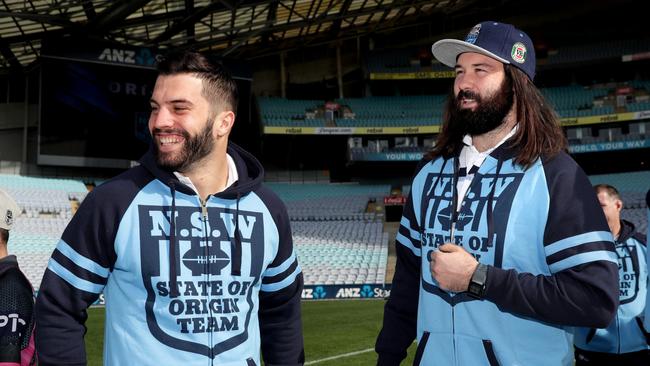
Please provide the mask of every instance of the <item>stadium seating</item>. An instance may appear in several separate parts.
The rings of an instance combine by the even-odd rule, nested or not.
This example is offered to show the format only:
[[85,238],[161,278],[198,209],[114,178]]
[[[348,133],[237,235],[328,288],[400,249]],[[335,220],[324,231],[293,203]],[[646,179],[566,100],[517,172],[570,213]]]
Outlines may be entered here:
[[10,253],[18,255],[21,267],[34,287],[38,288],[49,258],[59,240],[63,231],[73,214],[73,209],[71,201],[81,202],[87,194],[87,188],[81,181],[69,179],[25,177],[26,176],[0,174],[0,187],[12,196],[22,210],[16,221],[16,226],[11,232],[8,245]]
[[258,101],[260,108],[262,121],[265,126],[282,126],[305,127],[325,127],[325,120],[322,118],[306,118],[307,111],[316,109],[318,105],[325,104],[321,101],[309,100],[291,100],[280,98],[271,98],[259,97]]
[[373,186],[354,184],[296,184],[268,183],[269,187],[285,201],[291,222],[294,244],[304,275],[305,285],[374,284],[383,284],[386,272],[389,239],[387,233],[383,232],[382,219],[373,212],[365,212],[369,201],[376,201],[390,192],[390,186],[386,185]]

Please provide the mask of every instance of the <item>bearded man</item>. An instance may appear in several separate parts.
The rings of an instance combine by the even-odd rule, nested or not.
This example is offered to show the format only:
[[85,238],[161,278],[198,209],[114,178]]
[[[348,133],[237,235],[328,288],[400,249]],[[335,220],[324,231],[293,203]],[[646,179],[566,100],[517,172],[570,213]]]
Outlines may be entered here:
[[418,339],[414,365],[572,365],[574,358],[569,326],[606,327],[614,316],[618,303],[618,267],[611,233],[587,176],[565,152],[566,140],[555,114],[533,83],[535,72],[535,52],[531,39],[522,31],[509,24],[487,21],[476,25],[463,40],[445,39],[432,44],[433,55],[442,63],[455,69],[456,75],[441,131],[435,145],[418,167],[396,238],[397,264],[390,297],[385,307],[383,326],[376,343],[379,365],[399,365],[412,341]]
[[266,365],[303,365],[304,359],[300,306],[303,279],[293,247],[288,215],[282,202],[263,184],[263,167],[253,156],[228,140],[234,122],[238,100],[236,83],[220,64],[199,52],[181,52],[170,55],[158,64],[159,73],[152,96],[149,126],[153,144],[139,165],[94,189],[86,198],[65,230],[52,256],[42,282],[36,304],[37,346],[40,365],[87,365],[84,343],[86,309],[104,292],[106,305],[104,365],[211,365],[246,366],[261,365],[260,349]]

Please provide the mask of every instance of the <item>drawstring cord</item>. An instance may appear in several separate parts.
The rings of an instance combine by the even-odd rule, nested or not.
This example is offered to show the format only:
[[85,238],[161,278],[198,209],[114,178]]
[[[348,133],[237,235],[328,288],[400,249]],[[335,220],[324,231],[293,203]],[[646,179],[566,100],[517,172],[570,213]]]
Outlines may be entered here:
[[241,276],[241,265],[242,249],[241,236],[239,228],[239,204],[241,195],[238,191],[237,196],[236,204],[235,221],[235,225],[234,240],[231,245],[231,275],[236,276]]
[[503,162],[500,155],[497,159],[497,163],[496,172],[492,187],[489,194],[488,198],[487,207],[487,218],[488,232],[487,247],[491,247],[493,244],[494,229],[493,214],[493,204],[494,196],[496,189],[501,168],[502,168]]
[[170,181],[169,184],[172,196],[172,204],[170,218],[170,228],[169,251],[169,260],[170,294],[170,298],[175,298],[179,296],[179,292],[177,284],[176,249],[176,232],[175,234],[176,228],[175,222],[176,210],[175,193],[176,193],[174,181]]

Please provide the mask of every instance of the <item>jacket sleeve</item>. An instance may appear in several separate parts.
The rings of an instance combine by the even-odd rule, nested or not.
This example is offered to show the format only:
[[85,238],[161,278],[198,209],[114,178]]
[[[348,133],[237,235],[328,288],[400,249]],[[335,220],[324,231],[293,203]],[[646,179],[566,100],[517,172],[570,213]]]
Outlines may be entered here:
[[115,253],[112,246],[117,225],[111,217],[111,205],[107,202],[98,201],[97,188],[88,195],[65,230],[51,257],[41,283],[35,306],[36,324],[36,343],[39,360],[39,365],[86,365],[86,356],[84,343],[85,323],[87,316],[86,309],[97,300],[105,285],[115,260]]
[[376,342],[375,349],[378,354],[378,360],[377,365],[386,366],[398,366],[402,360],[406,357],[408,348],[416,337],[417,316],[419,287],[421,270],[421,262],[420,227],[413,206],[413,196],[410,195],[407,200],[396,238],[396,249],[397,261],[390,296],[384,308],[383,325]]
[[0,327],[0,365],[12,366],[31,365],[35,362],[34,358],[32,333],[33,327],[33,297],[30,285],[20,271],[16,268],[7,271],[0,279],[0,298],[2,301],[0,304],[0,320],[3,324]]
[[290,224],[286,209],[279,199],[274,197],[272,206],[276,206],[274,219],[278,230],[279,243],[276,256],[263,274],[260,296],[259,316],[262,354],[266,365],[271,366],[277,365],[292,366],[302,365],[304,361],[304,352],[301,315],[301,298],[303,286],[303,277],[293,246]]
[[488,270],[485,298],[493,302],[502,310],[556,324],[600,328],[606,327],[611,321],[617,309],[619,296],[618,281],[618,266],[612,236],[591,184],[581,169],[566,154],[559,154],[545,169],[549,198],[548,215],[544,232],[544,250],[551,275],[536,275],[498,268],[490,266]]

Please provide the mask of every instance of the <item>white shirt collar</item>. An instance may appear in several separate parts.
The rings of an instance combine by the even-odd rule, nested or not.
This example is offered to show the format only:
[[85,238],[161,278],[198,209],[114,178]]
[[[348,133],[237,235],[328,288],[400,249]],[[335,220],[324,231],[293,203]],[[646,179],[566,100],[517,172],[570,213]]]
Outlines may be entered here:
[[[238,179],[238,174],[236,166],[234,161],[230,155],[226,154],[228,169],[228,176],[227,180],[226,185],[223,190],[225,190],[235,183]],[[179,179],[179,181],[189,187],[193,190],[199,195],[198,191],[192,182],[189,177],[185,176],[179,172],[174,171],[174,175]],[[219,193],[218,191],[213,193]]]
[[[515,134],[518,128],[518,124],[515,124],[515,125],[508,134],[493,147],[479,154],[481,154],[488,155]],[[468,134],[463,137],[463,143],[477,153],[479,153],[478,150],[474,147],[472,137],[472,136]]]

